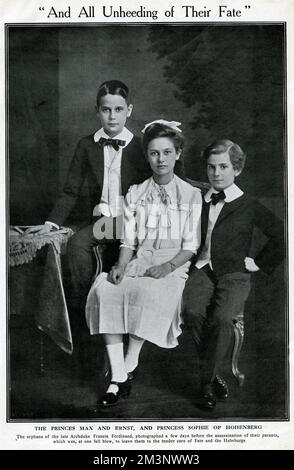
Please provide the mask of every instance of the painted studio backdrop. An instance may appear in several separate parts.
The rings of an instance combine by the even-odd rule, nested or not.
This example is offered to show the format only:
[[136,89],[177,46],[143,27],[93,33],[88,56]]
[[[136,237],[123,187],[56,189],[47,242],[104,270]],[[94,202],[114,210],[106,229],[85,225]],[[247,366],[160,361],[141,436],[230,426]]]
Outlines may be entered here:
[[[201,159],[201,152],[213,139],[226,138],[236,141],[247,153],[246,167],[237,184],[274,211],[281,219],[285,220],[285,186],[286,164],[284,127],[285,123],[284,91],[285,85],[284,26],[280,24],[264,25],[207,25],[203,24],[190,26],[173,25],[135,26],[116,25],[49,27],[8,27],[7,32],[8,162],[9,212],[9,225],[30,225],[43,223],[53,206],[63,185],[75,147],[80,138],[93,132],[99,127],[95,109],[96,91],[101,82],[111,79],[121,80],[129,86],[134,110],[127,126],[138,135],[146,122],[161,118],[179,121],[186,139],[184,154],[186,177],[206,182],[206,172]],[[287,415],[287,378],[286,279],[283,265],[270,278],[260,273],[256,276],[245,314],[245,341],[239,362],[247,378],[242,390],[232,383],[232,402],[218,411],[218,417],[285,419]],[[10,417],[18,419],[75,418],[87,416],[87,404],[95,399],[94,384],[82,387],[84,395],[72,385],[69,393],[67,369],[70,358],[49,342],[45,344],[46,374],[38,376],[39,338],[33,324],[23,328],[26,317],[21,314],[21,320],[8,324],[11,338],[9,367],[12,390],[10,401]],[[157,404],[150,408],[147,394],[144,401],[146,382],[141,384],[140,412],[126,406],[116,418],[158,418],[208,419],[204,411],[195,410],[189,397],[193,397],[193,382],[197,373],[193,368],[193,346],[183,334],[180,346],[173,351],[160,351],[151,345],[142,360],[150,363],[145,373],[152,375],[158,390]],[[67,221],[68,225],[86,224],[91,212],[82,196],[88,191],[84,186],[81,199]],[[24,358],[18,349],[19,337],[25,346],[29,356]],[[28,311],[32,296],[24,302],[23,310]],[[162,372],[168,375],[161,380]],[[35,369],[29,365],[35,361]]]

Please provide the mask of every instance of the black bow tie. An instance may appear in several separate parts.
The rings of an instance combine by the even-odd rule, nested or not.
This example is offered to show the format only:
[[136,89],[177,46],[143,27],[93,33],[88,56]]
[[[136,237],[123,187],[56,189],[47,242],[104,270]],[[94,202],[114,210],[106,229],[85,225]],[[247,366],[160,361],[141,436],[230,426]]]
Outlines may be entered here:
[[125,141],[117,139],[114,139],[101,137],[98,142],[100,146],[105,147],[103,146],[110,145],[117,151],[118,151],[120,146],[124,146],[126,143]]
[[226,196],[224,192],[225,191],[221,191],[218,193],[213,193],[211,196],[211,202],[214,206],[215,205],[221,200],[224,200]]

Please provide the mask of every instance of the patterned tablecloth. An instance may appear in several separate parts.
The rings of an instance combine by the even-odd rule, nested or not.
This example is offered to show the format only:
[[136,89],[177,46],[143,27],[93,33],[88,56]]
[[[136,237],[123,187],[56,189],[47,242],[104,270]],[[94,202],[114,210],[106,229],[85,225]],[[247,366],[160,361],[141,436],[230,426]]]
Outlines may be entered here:
[[25,231],[26,227],[12,226],[9,230],[9,266],[15,266],[30,262],[37,254],[38,251],[44,246],[48,244],[52,244],[59,255],[65,249],[67,241],[74,232],[69,228],[62,228],[58,230],[50,232],[44,235],[32,234],[26,234]]
[[[36,324],[39,329],[51,337],[56,344],[67,353],[71,354],[73,350],[72,338],[68,312],[65,297],[62,279],[61,254],[65,252],[67,241],[73,233],[72,229],[65,228],[43,235],[25,235],[23,227],[11,227],[9,233],[9,254],[10,278],[9,282],[10,314],[25,314],[30,303],[26,299],[33,295],[39,296],[35,305],[39,306],[33,310]],[[41,248],[47,248],[43,256],[41,268],[35,264],[38,259]],[[31,272],[38,269],[37,273]]]

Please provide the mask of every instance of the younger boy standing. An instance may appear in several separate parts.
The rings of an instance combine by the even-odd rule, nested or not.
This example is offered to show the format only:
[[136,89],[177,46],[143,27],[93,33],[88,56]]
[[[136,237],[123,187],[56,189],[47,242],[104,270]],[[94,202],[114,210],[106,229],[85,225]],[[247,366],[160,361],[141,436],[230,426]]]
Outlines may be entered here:
[[[204,152],[204,157],[207,163],[207,173],[211,187],[205,195],[202,212],[202,243],[184,290],[184,306],[187,324],[190,328],[202,363],[202,393],[198,405],[208,409],[213,409],[218,399],[227,398],[229,391],[226,383],[221,377],[225,357],[228,351],[233,331],[232,326],[234,317],[243,310],[245,302],[250,292],[250,273],[261,269],[269,275],[281,261],[283,257],[283,229],[281,221],[270,211],[258,202],[248,197],[235,183],[235,179],[243,170],[246,158],[241,148],[230,140],[219,140],[210,145]],[[268,241],[254,259],[248,256],[255,225],[268,237]],[[204,323],[207,328],[207,336],[203,337]]]

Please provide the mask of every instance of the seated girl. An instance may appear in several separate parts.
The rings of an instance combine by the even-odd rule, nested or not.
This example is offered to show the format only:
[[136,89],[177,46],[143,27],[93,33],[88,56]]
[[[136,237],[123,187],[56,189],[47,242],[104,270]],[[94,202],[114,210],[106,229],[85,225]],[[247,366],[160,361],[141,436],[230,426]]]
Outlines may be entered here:
[[[109,274],[101,273],[96,279],[89,292],[86,308],[86,320],[91,334],[103,333],[111,368],[111,382],[104,396],[97,403],[103,407],[115,405],[121,397],[129,396],[133,374],[137,366],[140,352],[145,339],[163,348],[175,348],[178,344],[177,338],[181,333],[181,299],[186,280],[191,258],[196,252],[200,244],[200,220],[202,201],[200,190],[192,187],[174,174],[174,167],[182,152],[184,140],[177,123],[160,120],[146,125],[143,131],[143,146],[145,154],[154,175],[139,185],[131,186],[125,200],[122,244],[118,261]],[[125,358],[123,348],[123,337],[125,333],[129,335],[128,349]]]

